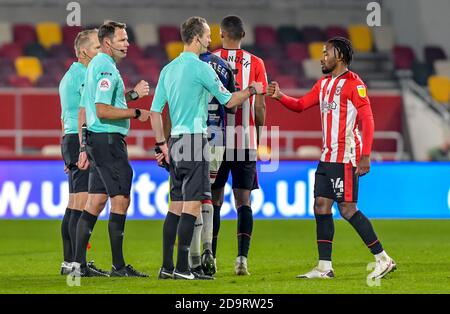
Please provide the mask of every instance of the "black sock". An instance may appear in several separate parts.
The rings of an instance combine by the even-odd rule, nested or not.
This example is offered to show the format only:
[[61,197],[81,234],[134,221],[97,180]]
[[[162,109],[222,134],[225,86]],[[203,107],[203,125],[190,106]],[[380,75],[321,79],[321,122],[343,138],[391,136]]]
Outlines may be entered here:
[[180,218],[181,217],[169,211],[166,216],[163,227],[163,268],[170,271],[174,270],[173,258],[173,254],[174,246],[176,238],[178,225]]
[[253,219],[252,210],[250,206],[244,205],[237,209],[238,218],[237,227],[238,249],[238,256],[243,256],[247,257],[248,255],[253,226]]
[[354,228],[360,236],[364,242],[369,248],[373,255],[378,254],[382,252],[383,250],[382,246],[376,235],[372,225],[368,218],[360,211],[358,210],[348,221]]
[[182,213],[179,221],[178,230],[178,254],[177,259],[176,270],[180,272],[185,272],[189,270],[188,258],[189,250],[192,239],[196,217],[192,215],[186,213]]
[[327,214],[325,215],[315,215],[316,223],[316,233],[318,249],[319,256],[319,260],[331,261],[332,247],[332,243],[334,235],[334,223],[332,214]]
[[61,227],[61,231],[63,246],[63,253],[64,261],[67,262],[71,262],[73,253],[72,252],[71,240],[69,230],[69,223],[71,215],[72,209],[68,208],[66,208],[65,213],[62,220]]
[[80,217],[82,213],[82,211],[76,210],[72,210],[71,212],[70,219],[68,224],[68,228],[71,242],[72,254],[72,259],[69,261],[74,261],[75,257],[76,245],[76,235],[77,225]]
[[112,263],[115,269],[119,269],[125,266],[125,263],[123,255],[123,243],[125,223],[126,219],[126,215],[123,215],[114,213],[110,213],[108,226],[110,241],[112,256]]
[[92,231],[96,223],[98,217],[93,215],[86,211],[83,211],[79,219],[76,232],[76,248],[75,257],[74,261],[81,264],[81,266],[86,266],[86,251]]
[[212,252],[214,257],[216,257],[217,247],[218,234],[220,229],[220,212],[221,206],[213,205],[214,209],[213,216],[213,229],[212,248]]

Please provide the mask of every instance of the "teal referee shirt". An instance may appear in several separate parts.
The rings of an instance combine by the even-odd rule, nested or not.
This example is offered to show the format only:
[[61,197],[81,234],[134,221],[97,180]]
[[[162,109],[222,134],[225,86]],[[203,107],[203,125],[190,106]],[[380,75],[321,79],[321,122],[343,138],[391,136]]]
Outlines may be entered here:
[[65,74],[59,84],[59,92],[61,108],[61,119],[63,122],[64,130],[64,134],[78,134],[78,115],[80,104],[82,89],[84,84],[86,69],[84,65],[78,62],[74,62]]
[[125,98],[125,90],[123,81],[112,57],[104,53],[98,53],[89,64],[86,75],[86,81],[82,95],[81,106],[86,108],[86,122],[88,130],[97,133],[118,133],[127,136],[130,126],[130,119],[125,119],[120,120],[98,119],[96,112],[96,103],[108,105],[123,109],[128,108]]
[[167,101],[169,105],[169,109],[172,125],[171,135],[189,134],[200,133],[207,134],[208,103],[211,99],[211,94],[223,105],[227,103],[231,98],[231,93],[224,87],[216,73],[210,65],[200,60],[197,54],[190,52],[184,52],[163,68],[160,75],[151,107],[151,111],[158,112],[162,112]]

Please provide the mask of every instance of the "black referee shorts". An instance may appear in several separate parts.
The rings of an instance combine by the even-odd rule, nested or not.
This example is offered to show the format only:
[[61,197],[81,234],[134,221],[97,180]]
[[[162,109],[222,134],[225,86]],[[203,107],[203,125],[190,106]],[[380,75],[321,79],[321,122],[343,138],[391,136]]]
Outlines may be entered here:
[[119,133],[100,133],[88,132],[86,147],[91,165],[89,180],[89,193],[94,194],[107,194],[111,197],[118,195],[122,195],[129,196],[132,182],[133,172],[128,159],[127,146],[125,140],[125,136]]
[[256,167],[256,150],[245,150],[241,151],[233,150],[227,150],[224,155],[224,159],[218,171],[215,181],[210,188],[214,190],[223,188],[227,182],[230,172],[232,176],[232,188],[237,189],[252,190],[259,189],[258,177]]
[[89,170],[81,170],[77,167],[76,163],[78,162],[79,154],[79,150],[80,146],[78,134],[67,134],[63,136],[61,144],[61,152],[65,165],[69,170],[68,176],[69,188],[69,193],[73,193],[88,192]]
[[209,146],[206,135],[202,134],[185,134],[180,136],[172,136],[169,141],[170,161],[170,195],[171,201],[198,201],[211,199],[211,190],[209,174]]

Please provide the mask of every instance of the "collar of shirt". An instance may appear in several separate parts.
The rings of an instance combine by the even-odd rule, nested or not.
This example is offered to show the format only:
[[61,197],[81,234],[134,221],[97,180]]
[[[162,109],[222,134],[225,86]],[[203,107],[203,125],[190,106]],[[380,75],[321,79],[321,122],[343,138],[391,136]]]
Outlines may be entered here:
[[110,62],[115,65],[115,62],[113,58],[107,54],[102,52],[99,52],[98,55],[99,55]]
[[181,57],[186,58],[194,58],[198,59],[199,57],[198,55],[192,52],[182,52],[180,55]]
[[82,63],[75,61],[77,62],[73,62],[72,66],[78,68],[85,68],[85,67]]

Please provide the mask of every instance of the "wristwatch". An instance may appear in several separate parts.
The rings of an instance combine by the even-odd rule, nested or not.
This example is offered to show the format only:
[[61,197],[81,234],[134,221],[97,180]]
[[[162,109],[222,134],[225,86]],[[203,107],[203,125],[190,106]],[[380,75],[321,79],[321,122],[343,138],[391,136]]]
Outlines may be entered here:
[[137,100],[139,98],[139,94],[134,90],[132,90],[128,92],[130,97],[132,101]]
[[155,146],[159,146],[158,147],[163,145],[167,142],[165,140],[161,142],[157,142],[156,141]]
[[136,108],[135,110],[135,114],[134,119],[138,119],[141,115],[141,113],[140,109]]
[[80,152],[85,152],[86,150],[86,146],[80,146],[79,152],[82,153]]
[[252,96],[256,94],[257,94],[256,88],[252,86],[247,87],[249,88],[250,94]]

